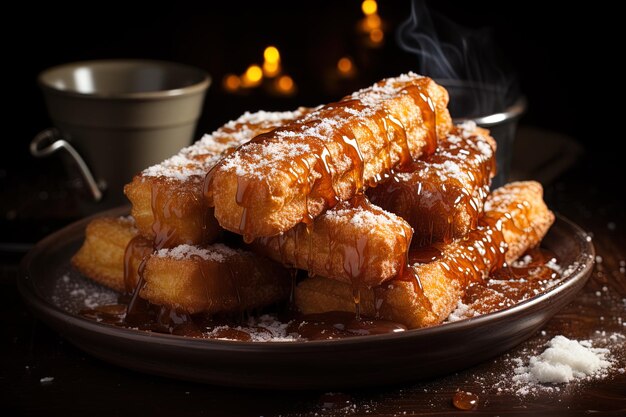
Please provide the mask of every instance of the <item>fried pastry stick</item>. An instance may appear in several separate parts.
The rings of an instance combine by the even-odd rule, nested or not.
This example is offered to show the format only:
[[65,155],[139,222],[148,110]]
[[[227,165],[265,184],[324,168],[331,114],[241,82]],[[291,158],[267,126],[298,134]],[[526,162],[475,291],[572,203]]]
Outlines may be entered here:
[[[487,200],[484,213],[477,229],[467,235],[448,244],[442,244],[429,248],[422,248],[410,255],[411,267],[419,281],[391,280],[378,287],[370,289],[361,289],[359,307],[361,314],[401,323],[410,328],[416,328],[435,325],[442,322],[456,306],[471,282],[486,279],[490,273],[499,268],[506,262],[512,262],[529,248],[538,245],[554,220],[554,216],[543,201],[541,184],[532,181],[511,183],[494,191]],[[297,307],[306,314],[334,311],[355,311],[355,301],[352,286],[338,281],[321,277],[304,279],[297,287],[295,297]]]
[[291,229],[300,222],[311,223],[313,219],[326,210],[363,192],[366,186],[372,186],[384,180],[394,168],[410,165],[415,158],[434,152],[437,145],[437,136],[445,136],[451,128],[451,120],[447,108],[448,92],[429,78],[411,73],[394,78],[385,79],[370,87],[356,92],[338,102],[322,106],[304,117],[255,138],[219,162],[207,177],[205,185],[205,196],[209,205],[215,207],[215,216],[224,228],[243,235],[245,241],[249,242],[258,237],[273,236]]
[[[140,291],[140,297],[160,306],[166,306],[185,313],[220,313],[240,311],[264,306],[287,298],[291,290],[291,277],[287,270],[275,262],[246,251],[232,249],[222,244],[203,246],[180,245],[170,249],[162,249],[152,254],[152,242],[140,235],[130,218],[97,218],[88,225],[84,244],[72,259],[72,263],[84,276],[120,292],[130,292],[138,283],[138,274],[130,274],[131,282],[125,282],[125,267],[136,272],[145,255],[146,262],[142,269],[144,282]],[[145,248],[147,253],[140,250],[128,252],[125,260],[125,249],[132,240],[143,240],[143,244],[135,245]]]
[[277,263],[247,251],[233,249],[222,244],[214,244],[203,248],[187,245],[183,245],[170,249],[162,249],[148,259],[143,274],[145,284],[140,292],[140,296],[155,304],[169,307],[190,314],[202,312],[213,314],[218,313],[242,311],[265,306],[286,299],[290,294],[292,282],[290,273]]
[[348,283],[357,287],[364,286],[370,287],[378,285],[396,276],[406,265],[408,252],[412,236],[412,229],[403,219],[370,203],[364,195],[341,202],[315,219],[311,225],[299,224],[292,229],[278,236],[257,239],[252,245],[253,250],[289,266],[307,270],[310,275],[320,275]]
[[438,147],[434,154],[416,161],[411,172],[394,172],[390,179],[374,188],[367,189],[367,195],[374,204],[401,217],[409,223],[414,230],[413,246],[422,246],[440,242],[448,242],[466,235],[477,227],[478,219],[482,215],[484,202],[489,193],[489,188],[496,171],[495,158],[496,143],[487,130],[477,127],[472,121],[453,127],[451,133],[440,139]]
[[131,213],[141,234],[154,241],[156,247],[170,247],[182,244],[204,244],[214,242],[221,230],[213,214],[213,210],[207,207],[202,196],[202,184],[206,174],[224,154],[255,137],[302,115],[311,110],[302,108],[292,112],[266,112],[246,113],[237,119],[232,121],[161,163],[148,168],[135,176],[132,182],[126,185],[124,190],[132,205]]

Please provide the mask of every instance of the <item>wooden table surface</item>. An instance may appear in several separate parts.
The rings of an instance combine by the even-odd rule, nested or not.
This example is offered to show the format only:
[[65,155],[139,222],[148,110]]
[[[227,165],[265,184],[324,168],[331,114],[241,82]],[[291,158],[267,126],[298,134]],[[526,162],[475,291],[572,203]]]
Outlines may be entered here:
[[[626,233],[624,186],[617,186],[603,180],[614,174],[614,167],[603,164],[607,155],[587,155],[583,161],[546,188],[546,198],[551,208],[576,222],[592,234],[598,257],[594,273],[585,288],[574,301],[550,321],[543,330],[507,354],[462,372],[435,380],[366,390],[347,390],[340,393],[317,391],[294,392],[256,391],[210,386],[146,375],[114,366],[86,355],[32,317],[23,304],[14,286],[20,254],[1,253],[0,257],[2,342],[0,348],[0,415],[177,416],[185,415],[238,416],[420,415],[455,416],[466,414],[510,416],[579,415],[591,413],[598,415],[626,415],[626,330]],[[607,376],[599,380],[583,381],[558,386],[550,392],[544,389],[522,396],[512,382],[516,356],[524,359],[543,350],[545,343],[555,335],[591,340],[595,346],[608,346],[616,363]],[[479,396],[477,410],[463,411],[453,408],[452,399],[457,390],[469,391]],[[54,377],[50,383],[41,382],[44,377]]]

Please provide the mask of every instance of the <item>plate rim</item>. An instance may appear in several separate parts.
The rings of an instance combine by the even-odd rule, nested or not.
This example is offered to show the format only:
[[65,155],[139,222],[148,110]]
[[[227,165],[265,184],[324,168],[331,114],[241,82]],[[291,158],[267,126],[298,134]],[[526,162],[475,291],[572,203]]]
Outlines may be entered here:
[[77,228],[82,228],[82,236],[87,223],[95,218],[106,216],[121,216],[129,214],[130,206],[120,206],[76,221],[43,238],[25,255],[20,264],[20,273],[17,280],[18,289],[24,301],[38,319],[45,321],[46,315],[91,332],[113,336],[119,339],[163,344],[191,349],[206,350],[253,351],[257,354],[285,351],[289,352],[326,349],[345,348],[366,345],[402,342],[406,339],[416,339],[427,338],[433,335],[444,335],[465,330],[469,327],[480,326],[482,322],[493,323],[521,313],[535,305],[555,296],[573,286],[578,284],[580,279],[587,281],[595,262],[595,248],[589,234],[583,230],[580,226],[559,213],[555,212],[555,222],[563,223],[585,242],[587,258],[578,264],[565,280],[547,291],[504,309],[474,317],[424,328],[412,329],[403,332],[329,340],[248,342],[216,339],[200,339],[125,328],[96,322],[68,312],[48,301],[39,291],[29,275],[29,267],[38,254],[46,250],[60,235],[71,232]]

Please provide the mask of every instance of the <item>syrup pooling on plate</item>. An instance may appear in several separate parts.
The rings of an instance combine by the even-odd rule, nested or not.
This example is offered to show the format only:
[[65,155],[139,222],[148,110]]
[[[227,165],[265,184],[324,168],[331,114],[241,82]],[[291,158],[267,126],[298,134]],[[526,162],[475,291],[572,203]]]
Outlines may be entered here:
[[407,330],[406,326],[389,321],[372,318],[362,317],[355,317],[354,313],[344,312],[329,312],[327,313],[313,314],[300,316],[290,322],[287,332],[299,335],[300,338],[307,340],[318,340],[341,339],[350,337],[394,333],[402,332]]
[[[394,333],[406,330],[406,326],[390,321],[363,316],[357,321],[354,313],[344,312],[335,312],[319,314],[301,315],[291,313],[283,306],[274,307],[275,312],[282,312],[271,326],[263,326],[261,320],[252,312],[244,312],[243,319],[241,314],[224,315],[211,317],[203,313],[191,315],[168,308],[150,305],[139,314],[135,314],[133,320],[126,320],[128,297],[120,297],[118,304],[106,305],[81,311],[82,316],[99,322],[121,327],[189,337],[209,339],[223,339],[243,341],[271,341],[275,339],[296,341],[337,339],[367,335]],[[521,259],[492,273],[489,279],[472,283],[463,301],[465,308],[463,312],[457,311],[450,316],[451,321],[467,318],[500,310],[539,294],[558,284],[562,278],[558,272],[560,268],[551,253],[541,249],[534,249],[527,252]],[[257,324],[250,325],[250,320]],[[500,295],[494,296],[497,291]]]
[[544,249],[536,248],[527,252],[521,259],[494,272],[488,280],[483,283],[472,283],[468,288],[462,302],[465,310],[459,317],[469,317],[479,314],[484,314],[510,307],[546,291],[559,283],[562,279],[556,258],[554,254]]

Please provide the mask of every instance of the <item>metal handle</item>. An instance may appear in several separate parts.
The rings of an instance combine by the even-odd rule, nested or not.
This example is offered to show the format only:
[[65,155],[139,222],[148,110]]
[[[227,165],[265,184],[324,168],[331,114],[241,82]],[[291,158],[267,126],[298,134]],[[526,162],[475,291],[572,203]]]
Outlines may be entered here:
[[501,112],[473,119],[477,125],[488,128],[510,120],[518,118],[525,112],[527,105],[525,97],[521,96],[510,106]]
[[85,181],[94,201],[98,202],[102,199],[103,195],[94,177],[83,159],[73,146],[62,137],[62,133],[57,128],[50,128],[42,131],[34,137],[30,144],[30,153],[37,158],[46,157],[56,152],[61,149],[65,149],[73,159]]

